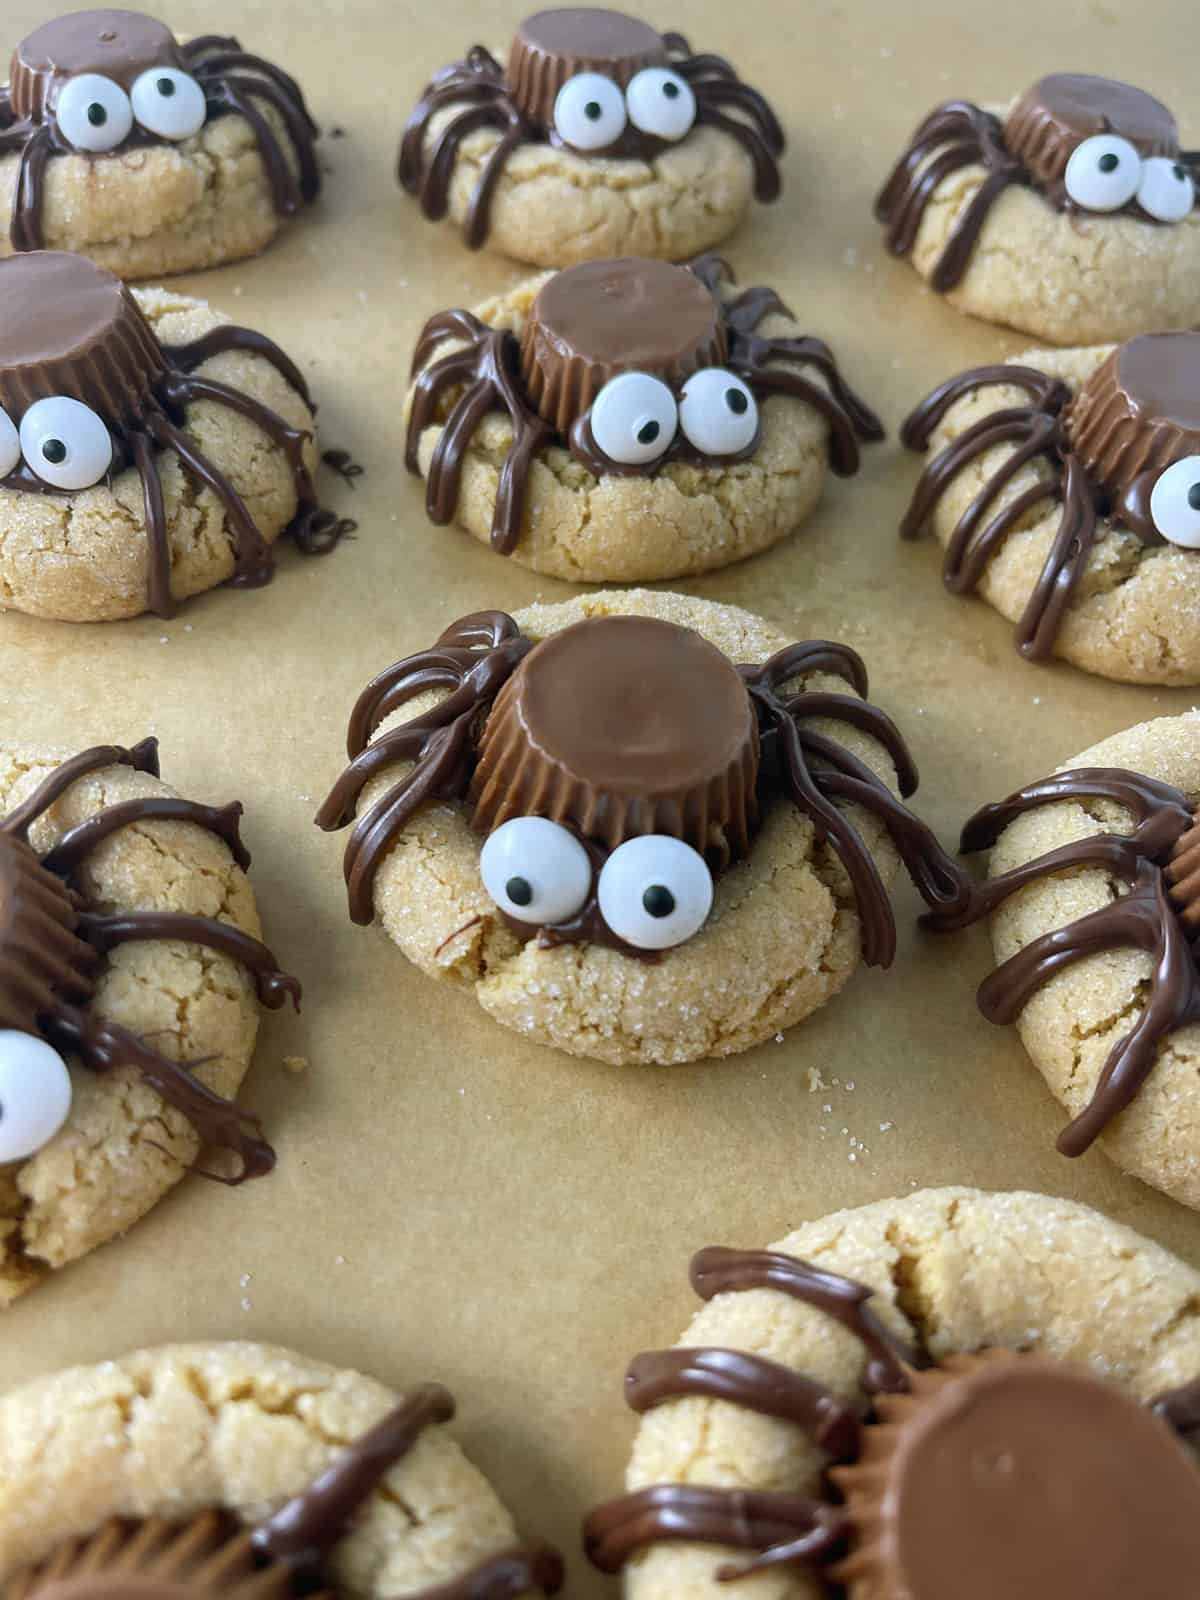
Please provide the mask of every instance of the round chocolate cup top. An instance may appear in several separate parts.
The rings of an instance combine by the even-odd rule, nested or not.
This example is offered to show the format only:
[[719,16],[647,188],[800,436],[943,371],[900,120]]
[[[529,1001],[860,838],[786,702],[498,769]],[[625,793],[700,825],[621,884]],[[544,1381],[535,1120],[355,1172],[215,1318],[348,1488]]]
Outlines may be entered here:
[[555,100],[565,81],[583,72],[596,72],[610,78],[623,89],[643,67],[666,64],[667,52],[662,36],[649,25],[633,17],[608,9],[580,7],[545,10],[523,21],[514,36],[508,67],[508,85],[514,101],[529,119],[546,131],[553,126]]
[[61,86],[69,79],[89,72],[111,78],[127,91],[144,71],[160,66],[182,67],[182,57],[173,32],[160,22],[136,11],[103,9],[80,12],[54,19],[34,31],[19,44],[12,59],[10,87],[13,109],[18,117],[43,118],[47,107],[52,109]]
[[554,275],[540,289],[522,333],[522,369],[529,396],[543,417],[562,434],[587,410],[605,383],[623,371],[643,371],[660,378],[677,392],[696,369],[723,363],[726,348],[718,308],[712,292],[688,269],[642,258],[620,258],[579,265]]
[[[1091,477],[1114,501],[1143,500],[1149,480],[1183,457],[1200,454],[1200,333],[1142,335],[1118,347],[1088,379],[1066,413],[1067,438]],[[1142,519],[1132,501],[1125,508],[1136,527]]]
[[471,797],[475,805],[474,826],[488,832],[513,816],[542,815],[574,826],[586,837],[611,849],[632,836],[657,832],[681,838],[703,853],[714,849],[722,856],[744,853],[755,812],[754,790],[758,761],[757,721],[744,683],[731,661],[694,631],[657,619],[628,615],[587,619],[543,640],[526,657],[500,693],[484,729]]
[[913,1375],[911,1393],[879,1398],[879,1423],[866,1428],[860,1463],[832,1474],[846,1493],[848,1513],[856,1529],[855,1547],[834,1576],[878,1600],[959,1600],[968,1589],[972,1600],[1124,1600],[1162,1600],[1192,1591],[1200,1555],[1200,1468],[1169,1427],[1125,1392],[1085,1370],[1032,1355],[993,1352],[980,1356],[951,1356],[941,1367]]
[[1088,74],[1056,73],[1043,78],[1025,94],[1010,114],[1005,127],[1005,141],[1011,153],[1045,186],[1061,181],[1071,154],[1086,139],[1105,132],[1117,135],[1131,142],[1143,156],[1177,154],[1179,129],[1170,110],[1156,98],[1129,84]]
[[166,369],[161,349],[132,294],[120,280],[86,258],[63,252],[31,252],[0,259],[0,403],[16,423],[35,400],[59,394],[87,403],[109,422],[132,422],[142,411],[146,394]]

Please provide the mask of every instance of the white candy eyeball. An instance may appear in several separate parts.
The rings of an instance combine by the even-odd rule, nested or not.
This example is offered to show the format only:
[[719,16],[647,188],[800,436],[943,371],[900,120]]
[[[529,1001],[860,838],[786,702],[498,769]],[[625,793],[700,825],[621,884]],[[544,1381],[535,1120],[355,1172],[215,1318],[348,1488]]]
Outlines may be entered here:
[[40,1037],[15,1030],[0,1030],[0,1164],[26,1160],[50,1142],[66,1121],[72,1102],[71,1080],[63,1058]]
[[625,98],[615,81],[596,73],[581,73],[567,80],[557,95],[554,112],[554,125],[559,138],[567,145],[581,151],[593,151],[605,148],[618,140],[625,129],[627,121]]
[[758,407],[752,393],[742,379],[724,369],[707,368],[694,373],[686,382],[679,405],[680,424],[687,439],[702,454],[719,457],[737,454],[749,447],[755,439],[759,423]]
[[97,74],[82,74],[66,82],[59,95],[55,109],[55,119],[60,133],[76,149],[89,153],[103,153],[114,149],[124,141],[132,129],[133,113],[129,97],[115,81]]
[[107,427],[95,412],[75,399],[59,396],[38,400],[26,411],[20,426],[20,443],[25,462],[37,476],[53,487],[70,491],[88,489],[104,477],[112,462],[112,441]]
[[695,96],[690,86],[679,74],[664,68],[647,68],[635,75],[626,91],[626,103],[630,122],[641,131],[666,140],[677,141],[685,137],[694,125],[697,109]]
[[490,834],[483,845],[480,858],[480,870],[485,889],[499,908],[517,920],[537,927],[551,927],[570,920],[583,908],[590,894],[593,876],[592,861],[580,841],[563,826],[545,818],[533,816],[510,819]]
[[1175,545],[1190,549],[1200,549],[1200,456],[1191,456],[1177,462],[1165,470],[1155,482],[1150,498],[1150,514],[1154,525],[1163,538]]
[[21,459],[21,448],[18,430],[5,410],[0,407],[0,478],[7,476],[15,470]]
[[624,465],[646,465],[661,457],[674,440],[679,424],[679,410],[671,390],[658,379],[644,373],[629,372],[621,374],[609,381],[595,398],[590,411],[590,426],[593,439],[599,450],[612,461]]
[[1128,141],[1115,135],[1105,134],[1088,138],[1074,150],[1067,163],[1064,178],[1067,193],[1071,200],[1084,209],[1101,212],[1118,210],[1132,199],[1137,192],[1142,173],[1142,162],[1136,148]]
[[1195,184],[1183,164],[1169,158],[1153,157],[1143,162],[1141,178],[1137,192],[1137,199],[1142,208],[1155,219],[1165,223],[1178,222],[1190,213],[1195,203]]
[[638,949],[663,950],[682,944],[702,929],[713,902],[713,880],[703,857],[688,844],[670,836],[648,835],[628,840],[611,853],[600,873],[597,891],[599,910],[611,932]]
[[199,132],[206,122],[207,106],[204,92],[197,81],[187,73],[171,68],[156,68],[145,72],[138,77],[131,90],[132,109],[137,122],[150,132],[170,141],[183,141]]

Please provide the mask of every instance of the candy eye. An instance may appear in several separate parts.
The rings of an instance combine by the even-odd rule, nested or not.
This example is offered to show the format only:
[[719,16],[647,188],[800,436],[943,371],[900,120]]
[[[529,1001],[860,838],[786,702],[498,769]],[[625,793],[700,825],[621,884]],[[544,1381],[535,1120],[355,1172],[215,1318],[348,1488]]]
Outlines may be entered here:
[[629,119],[639,130],[666,140],[676,141],[682,139],[691,129],[695,121],[697,108],[694,93],[686,81],[675,72],[662,68],[648,68],[635,75],[625,92]]
[[1137,192],[1142,173],[1141,159],[1133,145],[1119,136],[1104,134],[1087,139],[1074,150],[1068,161],[1064,177],[1066,191],[1071,200],[1084,209],[1102,212],[1117,210],[1129,202]]
[[581,73],[567,80],[559,92],[555,104],[554,117],[555,131],[565,144],[582,151],[601,150],[617,141],[625,130],[627,117],[625,100],[618,86],[610,79],[595,73]]
[[623,373],[608,382],[596,397],[590,412],[590,424],[593,440],[600,451],[612,461],[624,465],[645,465],[661,457],[673,441],[678,428],[679,412],[674,396],[663,382],[645,373]]
[[708,867],[698,852],[682,841],[669,836],[649,835],[627,840],[611,854],[601,870],[597,891],[599,910],[611,932],[638,949],[661,950],[677,946],[696,934],[705,923],[712,906],[713,884]]
[[1195,203],[1195,188],[1193,180],[1182,164],[1169,158],[1155,157],[1144,161],[1137,196],[1138,203],[1150,216],[1162,222],[1177,222],[1190,213]]
[[57,126],[64,138],[77,149],[89,153],[104,153],[120,145],[132,130],[133,114],[129,98],[121,87],[111,79],[95,74],[83,74],[67,82],[59,95],[55,109]]
[[0,408],[0,478],[6,477],[19,465],[21,458],[21,450],[19,433],[6,411]]
[[112,463],[112,442],[108,429],[98,415],[80,402],[68,397],[51,397],[36,402],[27,410],[20,426],[20,444],[25,461],[37,476],[53,487],[65,490],[79,490],[91,487],[103,478]]
[[499,908],[518,921],[541,927],[552,926],[568,921],[582,909],[590,893],[593,874],[591,860],[581,843],[564,827],[546,818],[522,816],[504,823],[487,838],[481,850],[480,869],[485,889]]
[[1191,549],[1200,549],[1200,456],[1191,456],[1177,462],[1163,472],[1155,483],[1150,495],[1150,512],[1153,523],[1163,538],[1173,544]]
[[157,68],[141,74],[135,82],[131,92],[132,112],[141,126],[162,138],[173,141],[181,141],[198,133],[205,123],[207,112],[206,98],[198,82],[188,74],[173,68]]
[[25,1160],[47,1145],[67,1120],[72,1100],[70,1076],[63,1060],[54,1049],[37,1036],[13,1030],[1,1030],[0,1035],[0,1164]]
[[724,369],[706,368],[694,373],[685,384],[679,406],[680,423],[687,440],[702,454],[719,457],[737,454],[749,448],[757,435],[759,420],[757,404],[747,385],[738,377]]

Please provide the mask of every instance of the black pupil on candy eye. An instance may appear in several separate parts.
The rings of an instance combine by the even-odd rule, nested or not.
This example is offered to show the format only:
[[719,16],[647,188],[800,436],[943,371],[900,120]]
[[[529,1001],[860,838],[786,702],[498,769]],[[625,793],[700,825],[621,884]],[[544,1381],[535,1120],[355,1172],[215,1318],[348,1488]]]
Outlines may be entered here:
[[515,876],[507,881],[505,888],[507,896],[512,903],[521,907],[527,907],[532,902],[533,896],[532,886],[524,877]]
[[640,443],[648,445],[656,441],[661,431],[659,423],[655,420],[649,420],[638,431],[636,437]]
[[156,87],[160,95],[167,98],[172,97],[176,92],[176,83],[170,78],[162,77],[156,81]]
[[725,392],[725,401],[730,411],[734,414],[740,416],[745,414],[748,409],[748,399],[741,389],[731,388]]
[[603,109],[599,102],[593,100],[586,103],[584,107],[584,113],[587,118],[594,122],[599,121],[603,114]]
[[1107,174],[1116,170],[1119,165],[1119,157],[1112,153],[1107,153],[1099,158],[1098,165],[1100,171]]
[[42,454],[46,461],[52,464],[60,464],[65,461],[67,454],[67,449],[64,443],[55,437],[44,441],[42,448]]
[[92,126],[99,127],[104,125],[108,119],[108,114],[104,106],[97,102],[91,102],[87,109],[87,119]]
[[1192,485],[1188,493],[1188,503],[1190,508],[1200,512],[1200,481]]
[[1173,168],[1173,176],[1179,181],[1184,181],[1187,175],[1184,167],[1180,164],[1176,164]]
[[662,91],[665,97],[672,100],[678,98],[680,91],[678,85],[670,81],[666,81],[663,85]]
[[657,884],[648,887],[644,892],[642,899],[644,909],[650,916],[660,919],[670,916],[676,908],[675,898],[665,886]]

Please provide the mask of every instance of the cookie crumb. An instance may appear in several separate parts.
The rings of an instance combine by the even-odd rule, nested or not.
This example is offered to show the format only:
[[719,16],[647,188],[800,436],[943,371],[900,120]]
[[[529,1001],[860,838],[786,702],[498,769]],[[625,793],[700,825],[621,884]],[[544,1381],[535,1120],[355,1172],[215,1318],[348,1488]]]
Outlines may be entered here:
[[283,1069],[289,1073],[295,1075],[305,1072],[310,1064],[308,1058],[296,1055],[288,1055],[283,1058],[282,1063]]
[[[807,1071],[808,1084],[810,1093],[817,1093],[828,1087],[823,1078],[819,1068],[809,1067]],[[777,1035],[777,1039],[782,1039],[782,1035]]]

